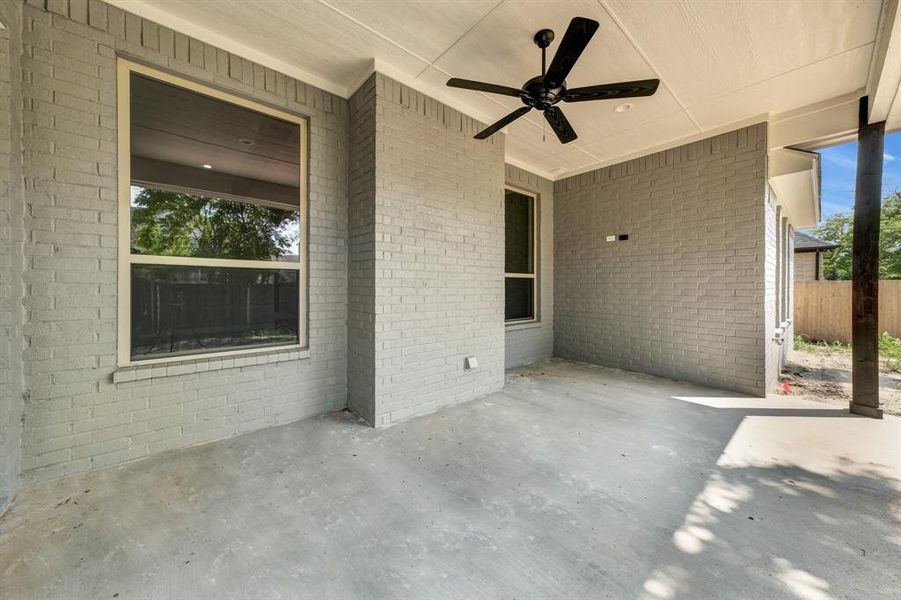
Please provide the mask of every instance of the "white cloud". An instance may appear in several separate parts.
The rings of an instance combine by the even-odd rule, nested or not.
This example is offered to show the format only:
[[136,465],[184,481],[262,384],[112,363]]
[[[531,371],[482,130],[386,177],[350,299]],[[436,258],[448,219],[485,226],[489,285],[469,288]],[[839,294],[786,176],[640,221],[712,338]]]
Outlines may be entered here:
[[891,162],[897,160],[897,157],[888,153],[884,153],[883,158],[884,158],[884,162]]

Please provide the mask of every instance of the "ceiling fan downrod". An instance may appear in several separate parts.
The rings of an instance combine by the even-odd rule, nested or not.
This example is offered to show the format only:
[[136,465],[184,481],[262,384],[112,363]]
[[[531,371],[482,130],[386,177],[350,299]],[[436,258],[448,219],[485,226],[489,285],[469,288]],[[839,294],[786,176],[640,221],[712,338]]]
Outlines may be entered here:
[[542,78],[546,73],[546,49],[554,41],[554,32],[549,29],[542,29],[536,33],[533,39],[535,44],[541,49],[541,72]]

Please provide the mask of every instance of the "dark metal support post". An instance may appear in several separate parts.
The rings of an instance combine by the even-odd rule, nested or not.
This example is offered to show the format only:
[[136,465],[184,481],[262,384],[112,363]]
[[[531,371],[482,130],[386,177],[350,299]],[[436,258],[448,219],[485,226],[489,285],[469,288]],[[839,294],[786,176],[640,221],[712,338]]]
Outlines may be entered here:
[[875,418],[882,418],[882,411],[879,406],[878,303],[879,269],[879,232],[880,226],[885,122],[868,124],[868,98],[864,97],[860,99],[856,185],[853,228],[852,289],[852,399],[850,405],[850,412]]

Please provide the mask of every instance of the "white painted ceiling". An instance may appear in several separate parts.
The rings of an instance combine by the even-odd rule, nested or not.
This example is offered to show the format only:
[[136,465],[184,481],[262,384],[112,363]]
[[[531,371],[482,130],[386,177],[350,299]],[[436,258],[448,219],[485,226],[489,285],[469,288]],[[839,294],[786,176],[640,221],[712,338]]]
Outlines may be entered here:
[[[562,146],[550,130],[544,132],[542,115],[534,111],[507,128],[507,160],[556,179],[729,127],[797,109],[862,90],[867,84],[882,4],[880,0],[264,0],[110,0],[113,4],[346,97],[375,68],[489,124],[521,105],[517,99],[446,88],[444,82],[452,76],[518,87],[540,72],[540,51],[531,43],[535,31],[547,27],[555,30],[559,42],[572,16],[588,17],[601,22],[599,31],[568,78],[568,87],[658,77],[663,82],[654,97],[633,99],[633,111],[614,113],[615,100],[561,105],[580,138]],[[892,108],[901,120],[901,100]]]

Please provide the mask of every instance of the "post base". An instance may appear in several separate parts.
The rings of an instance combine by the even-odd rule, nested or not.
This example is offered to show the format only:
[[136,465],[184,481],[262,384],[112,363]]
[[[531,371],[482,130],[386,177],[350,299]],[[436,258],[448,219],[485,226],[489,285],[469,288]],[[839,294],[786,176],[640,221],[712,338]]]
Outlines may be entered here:
[[849,409],[851,413],[877,419],[883,419],[883,410],[879,408],[856,404],[853,401],[849,403]]

